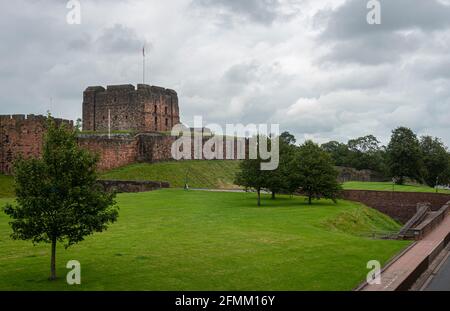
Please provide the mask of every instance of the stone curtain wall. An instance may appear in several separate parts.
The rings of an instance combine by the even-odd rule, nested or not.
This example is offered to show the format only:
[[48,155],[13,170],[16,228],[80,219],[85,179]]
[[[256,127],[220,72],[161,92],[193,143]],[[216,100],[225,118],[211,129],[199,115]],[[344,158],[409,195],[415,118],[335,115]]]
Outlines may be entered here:
[[137,132],[161,132],[170,131],[172,127],[180,123],[178,99],[177,93],[173,90],[152,86],[142,84],[138,84],[137,89],[132,85],[116,85],[105,88],[100,86],[88,87],[83,94],[83,130],[88,131],[108,131],[108,120],[110,120],[111,130],[116,131],[125,131],[129,130]]
[[403,223],[405,223],[415,215],[418,203],[430,203],[432,211],[437,211],[448,202],[450,201],[450,194],[401,192],[376,191],[358,190],[343,190],[343,199],[347,200],[360,202],[381,212]]
[[[47,118],[43,116],[29,114],[31,115],[0,115],[0,173],[7,174],[11,174],[14,160],[20,155],[27,159],[33,157],[40,157],[42,150],[43,136],[44,136]],[[59,119],[55,119],[55,123],[66,123],[69,127],[73,127],[73,122],[68,120]]]
[[[114,135],[110,138],[106,135],[81,135],[79,138],[79,145],[84,148],[98,154],[100,158],[98,168],[102,171],[113,169],[137,162],[151,163],[164,161],[173,160],[171,152],[172,145],[177,139],[177,137],[155,133],[143,133],[135,136],[129,135]],[[226,159],[227,143],[224,139],[222,150],[223,154],[223,159]],[[191,142],[191,159],[194,159],[195,153],[193,148],[193,142]],[[233,156],[237,154],[237,144],[235,140]],[[246,148],[248,151],[248,140],[245,140]],[[204,145],[209,138],[203,138]],[[205,159],[203,155],[202,159]]]
[[98,169],[101,171],[109,170],[115,168],[123,166],[136,162],[137,157],[138,141],[133,137],[129,137],[125,136],[121,137],[112,137],[92,135],[93,136],[80,136],[78,139],[79,146],[88,150],[91,152],[99,155]]

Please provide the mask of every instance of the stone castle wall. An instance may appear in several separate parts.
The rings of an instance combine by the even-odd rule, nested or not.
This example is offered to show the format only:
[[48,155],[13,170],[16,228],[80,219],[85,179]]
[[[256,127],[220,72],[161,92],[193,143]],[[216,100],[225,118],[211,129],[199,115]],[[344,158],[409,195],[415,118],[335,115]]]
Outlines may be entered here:
[[83,94],[83,130],[104,132],[108,131],[110,125],[112,131],[124,131],[131,130],[137,132],[161,132],[170,131],[172,127],[180,123],[179,107],[177,94],[174,90],[153,86],[138,84],[137,88],[133,85],[116,85],[105,88],[100,86],[88,87]]
[[[0,115],[0,173],[9,174],[11,173],[14,160],[20,155],[24,158],[39,157],[42,152],[42,144],[46,126],[47,118],[43,116],[29,114],[31,115]],[[58,119],[54,119],[56,123],[64,123],[73,128],[73,122],[68,120]]]
[[[79,138],[79,145],[88,150],[99,155],[100,159],[98,169],[102,171],[108,170],[139,162],[150,163],[173,160],[172,153],[172,145],[179,138],[172,136],[156,133],[142,133],[135,135],[113,135],[109,139],[107,135],[81,135]],[[236,140],[232,149],[224,139],[222,148],[217,148],[215,155],[219,158],[221,152],[223,159],[227,159],[227,151],[232,153],[235,157],[237,155],[238,145]],[[190,159],[207,159],[202,155],[195,154],[193,141],[191,141]],[[208,138],[202,138],[202,146],[210,139]],[[248,149],[248,140],[245,140],[245,148]]]
[[137,140],[133,137],[115,137],[109,138],[106,136],[97,136],[94,135],[90,136],[82,136],[78,138],[78,142],[79,146],[91,152],[99,155],[99,159],[98,168],[100,171],[104,171],[123,166],[136,162],[138,145]]

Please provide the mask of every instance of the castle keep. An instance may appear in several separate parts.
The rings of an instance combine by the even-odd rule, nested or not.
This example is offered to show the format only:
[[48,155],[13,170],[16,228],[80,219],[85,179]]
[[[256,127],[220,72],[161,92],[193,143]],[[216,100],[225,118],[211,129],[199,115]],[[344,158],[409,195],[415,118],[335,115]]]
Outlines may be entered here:
[[110,126],[112,131],[118,131],[129,130],[141,133],[144,132],[161,132],[170,131],[174,125],[180,124],[180,120],[177,94],[174,90],[153,86],[138,84],[137,89],[132,85],[117,85],[104,87],[98,86],[89,87],[84,91],[83,98],[83,131],[92,131],[107,132]]

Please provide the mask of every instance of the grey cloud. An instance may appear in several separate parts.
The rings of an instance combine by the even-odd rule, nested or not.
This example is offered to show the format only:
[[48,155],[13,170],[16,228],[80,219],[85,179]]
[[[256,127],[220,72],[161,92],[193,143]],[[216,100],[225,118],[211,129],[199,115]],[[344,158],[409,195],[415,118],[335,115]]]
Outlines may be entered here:
[[279,15],[279,9],[281,5],[279,0],[244,0],[246,1],[238,0],[193,0],[193,5],[197,7],[204,7],[206,8],[225,11],[225,16],[228,17],[233,14],[237,14],[245,17],[253,21],[264,24],[271,24]]
[[101,52],[112,53],[127,53],[135,53],[141,49],[144,45],[150,50],[153,46],[144,39],[138,37],[136,31],[120,24],[115,24],[114,26],[106,29],[105,28],[103,32],[95,42]]
[[381,25],[369,25],[366,20],[368,11],[366,7],[367,1],[355,0],[348,0],[342,5],[333,10],[329,9],[323,10],[316,14],[315,22],[323,27],[323,30],[317,39],[320,44],[329,44],[330,52],[319,61],[329,61],[375,65],[383,63],[392,63],[398,61],[406,54],[413,53],[429,44],[431,33],[448,30],[450,26],[450,7],[436,0],[425,1],[421,0],[403,0],[381,1]]
[[382,17],[380,25],[369,25],[366,20],[368,10],[366,6],[368,1],[356,0],[349,0],[334,10],[329,9],[320,11],[317,15],[317,22],[325,23],[326,27],[322,37],[333,39],[346,39],[358,37],[365,37],[382,32],[390,32],[415,29],[419,29],[426,32],[436,30],[449,28],[450,24],[450,6],[442,3],[437,0],[399,0],[381,1],[381,15]]

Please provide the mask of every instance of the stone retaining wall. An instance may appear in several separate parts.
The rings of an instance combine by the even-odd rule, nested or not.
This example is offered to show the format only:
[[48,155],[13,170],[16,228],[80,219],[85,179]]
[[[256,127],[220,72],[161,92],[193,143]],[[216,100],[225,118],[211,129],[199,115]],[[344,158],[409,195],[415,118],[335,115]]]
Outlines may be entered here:
[[120,193],[126,193],[145,192],[157,190],[164,188],[170,188],[170,184],[167,182],[143,181],[131,181],[109,180],[98,180],[98,183],[107,191],[114,191]]
[[398,192],[379,191],[359,190],[344,190],[342,193],[342,198],[346,200],[360,202],[381,212],[388,215],[394,219],[403,223],[405,223],[415,215],[417,211],[417,203],[430,203],[431,209],[433,211],[437,211],[449,201],[450,201],[450,194],[428,193]]

